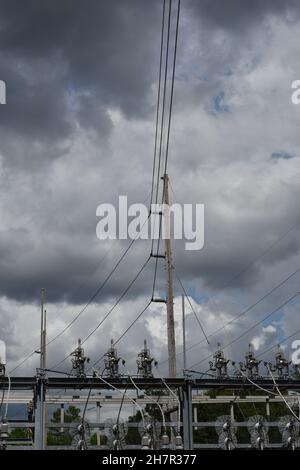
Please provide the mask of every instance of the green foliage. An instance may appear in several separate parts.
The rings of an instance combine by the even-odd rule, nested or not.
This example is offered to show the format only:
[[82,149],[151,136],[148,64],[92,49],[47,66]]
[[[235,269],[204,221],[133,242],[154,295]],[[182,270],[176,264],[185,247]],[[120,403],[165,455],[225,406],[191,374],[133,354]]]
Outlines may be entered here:
[[[63,445],[67,446],[72,444],[73,437],[69,429],[65,429],[62,433],[60,427],[55,428],[48,429],[47,438],[47,445],[51,446],[52,445],[57,445],[55,446]],[[70,423],[80,421],[80,409],[76,407],[71,405],[65,410],[64,417],[64,423]],[[53,412],[53,416],[51,420],[52,423],[60,423],[60,408]]]
[[[91,435],[90,442],[92,446],[96,446],[97,444],[97,435],[98,434],[94,433]],[[102,434],[101,433],[100,440],[100,445],[107,445],[107,443],[108,439],[106,435]]]
[[[126,436],[126,444],[131,445],[140,444],[141,442],[141,438],[138,429],[138,427],[129,427]],[[132,422],[138,423],[143,419],[139,410],[134,416],[129,416],[128,421],[128,423],[134,423]]]
[[14,439],[27,439],[31,437],[32,437],[32,433],[31,429],[27,428],[14,428],[9,434],[9,438]]

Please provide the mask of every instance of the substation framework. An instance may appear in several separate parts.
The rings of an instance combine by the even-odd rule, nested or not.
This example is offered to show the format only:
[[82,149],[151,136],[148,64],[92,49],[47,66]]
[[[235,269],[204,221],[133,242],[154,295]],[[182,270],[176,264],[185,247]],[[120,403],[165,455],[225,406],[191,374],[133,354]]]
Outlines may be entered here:
[[[137,396],[133,399],[137,405],[143,406],[150,403],[147,392],[152,391],[157,391],[157,396],[151,395],[154,400],[159,400],[166,416],[173,417],[179,400],[181,413],[180,432],[183,438],[183,443],[176,445],[176,441],[170,443],[170,448],[190,450],[200,448],[245,448],[255,447],[253,440],[249,438],[249,444],[240,444],[235,441],[233,428],[247,427],[248,422],[235,422],[235,408],[243,403],[263,403],[265,407],[265,417],[268,428],[277,427],[281,424],[277,421],[270,421],[270,406],[274,403],[282,403],[282,397],[274,393],[274,382],[269,378],[257,377],[254,383],[258,386],[270,391],[270,395],[250,395],[255,387],[245,377],[223,378],[199,378],[195,379],[185,378],[147,378],[135,377],[134,384],[146,394]],[[90,397],[89,404],[96,407],[97,417],[95,422],[89,422],[89,428],[99,432],[104,430],[108,423],[100,421],[100,410],[102,406],[117,405],[121,403],[122,397],[102,394],[113,389],[134,391],[135,387],[127,376],[109,378],[109,385],[105,384],[99,377],[47,377],[39,375],[32,377],[0,377],[0,391],[7,390],[18,392],[17,396],[11,395],[8,401],[11,404],[22,404],[33,405],[27,421],[7,421],[9,429],[18,428],[30,428],[32,437],[25,440],[8,440],[6,449],[42,449],[40,414],[41,404],[45,405],[58,404],[61,410],[61,423],[45,422],[45,429],[59,428],[63,431],[67,428],[75,428],[79,423],[64,423],[64,408],[65,404],[82,405],[86,402],[88,391],[92,390],[103,393]],[[199,405],[216,404],[228,404],[228,416],[222,417],[221,442],[213,444],[194,444],[193,439],[194,431],[199,429],[216,427],[216,421],[208,422],[199,422],[197,412]],[[277,377],[276,382],[281,391],[300,393],[300,380],[288,377]],[[273,448],[288,447],[288,442],[268,443],[265,438],[264,447]],[[227,395],[218,395],[215,399],[198,392],[215,391],[219,394],[222,389]],[[285,395],[289,403],[299,407],[298,396]],[[178,400],[170,394],[160,396],[160,392],[166,392],[166,385],[176,393]],[[61,396],[56,396],[54,391],[73,391],[73,395]],[[168,419],[165,426],[170,429],[175,429],[178,424]],[[48,449],[72,449],[72,446],[43,446]],[[106,445],[89,446],[89,449],[108,449]],[[127,449],[144,448],[140,445],[127,445]],[[254,425],[254,432],[259,433],[259,418],[257,418],[258,423]],[[131,404],[133,395],[129,398],[125,396],[124,403]],[[128,423],[129,427],[137,427],[139,423]],[[242,392],[247,394],[245,398],[238,395]],[[228,396],[229,391],[236,394]],[[2,405],[6,404],[5,397]],[[226,447],[226,442],[231,445]]]

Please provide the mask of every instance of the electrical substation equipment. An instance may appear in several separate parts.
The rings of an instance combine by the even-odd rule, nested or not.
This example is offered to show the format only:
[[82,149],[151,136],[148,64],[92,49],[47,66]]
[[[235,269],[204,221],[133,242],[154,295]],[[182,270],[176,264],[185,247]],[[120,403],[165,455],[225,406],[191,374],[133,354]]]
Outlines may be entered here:
[[216,372],[216,378],[221,379],[229,378],[228,377],[228,372],[227,368],[228,364],[230,361],[225,358],[222,350],[220,347],[220,343],[218,343],[218,349],[214,354],[213,359],[214,360],[209,362],[210,366],[210,370]]
[[249,351],[246,353],[245,358],[245,362],[240,362],[240,370],[246,374],[249,378],[253,379],[257,379],[259,376],[259,366],[261,362],[261,361],[257,360],[252,349],[252,345],[250,343],[249,346]]
[[257,415],[253,415],[248,420],[247,427],[251,437],[251,446],[256,449],[260,450],[264,450],[268,443],[268,425],[266,420],[263,416]]
[[120,435],[119,426],[117,423],[112,426],[113,439],[113,443],[112,448],[114,450],[121,450],[122,448],[120,440]]
[[147,347],[147,343],[145,339],[144,342],[144,347],[140,353],[138,354],[137,361],[137,366],[138,370],[137,373],[139,377],[147,378],[151,378],[153,377],[152,368],[152,363],[157,364],[157,363],[151,356],[150,351]]
[[85,421],[81,421],[78,425],[77,427],[75,436],[73,438],[72,443],[73,449],[78,450],[88,450],[88,448],[90,444],[90,434],[91,436],[89,424]]
[[284,447],[289,449],[294,450],[298,447],[299,423],[293,415],[287,415],[280,418],[278,423],[278,427],[280,432],[282,436],[282,442]]
[[4,377],[5,375],[6,357],[6,347],[4,342],[0,340],[0,377]]
[[237,443],[236,434],[237,429],[230,415],[225,415],[217,418],[215,426],[216,431],[220,439],[218,440],[220,448],[224,450],[232,450],[236,447]]
[[114,450],[121,450],[125,449],[126,445],[126,436],[128,431],[128,427],[126,423],[122,421],[122,422],[109,418],[105,423],[105,427],[107,430],[107,444],[109,449]]
[[183,445],[182,436],[178,434],[175,437],[175,449],[180,450],[184,449],[183,448]]
[[[113,378],[117,378],[119,375],[119,363],[121,359],[122,358],[118,357],[117,350],[114,346],[114,342],[115,341],[111,340],[111,346],[104,356],[104,361],[105,367],[104,371],[107,376]],[[122,364],[124,365],[126,360],[122,360]]]
[[142,450],[153,450],[155,447],[154,436],[153,427],[151,423],[148,423],[145,428],[145,432],[143,436],[142,437],[141,445]]
[[289,368],[292,362],[285,358],[283,351],[278,344],[278,349],[276,353],[275,354],[275,364],[265,362],[265,366],[269,368],[272,372],[276,373],[276,374],[278,378],[287,379],[290,377],[290,373]]
[[74,371],[74,375],[79,378],[84,378],[86,374],[85,373],[85,363],[89,363],[89,358],[87,358],[84,354],[84,350],[81,345],[81,339],[78,339],[78,345],[76,349],[71,353],[72,359],[71,358],[72,366],[72,370]]
[[34,408],[33,403],[31,399],[27,405],[27,412],[28,420],[29,422],[33,422],[33,420]]
[[141,421],[138,426],[138,430],[141,437],[142,445],[146,446],[145,448],[154,450],[158,448],[158,443],[160,439],[161,431],[161,426],[160,422],[153,417],[148,415],[144,416],[144,422]]
[[169,445],[170,443],[168,433],[167,435],[166,430],[164,430],[162,435],[161,438],[161,449],[169,449]]
[[0,420],[0,450],[6,450],[7,446],[7,440],[9,436],[8,431],[8,424],[4,418],[1,422]]

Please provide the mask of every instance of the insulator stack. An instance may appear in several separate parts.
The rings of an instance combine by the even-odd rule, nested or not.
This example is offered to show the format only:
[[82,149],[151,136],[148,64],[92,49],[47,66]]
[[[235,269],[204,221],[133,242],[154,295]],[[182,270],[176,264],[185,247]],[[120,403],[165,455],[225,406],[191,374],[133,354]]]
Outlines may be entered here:
[[138,354],[137,361],[137,366],[138,370],[137,372],[139,377],[148,378],[152,378],[153,376],[152,369],[152,365],[154,361],[154,357],[151,357],[150,351],[147,347],[147,343],[145,339],[144,342],[144,347],[142,351]]
[[84,350],[81,346],[81,341],[82,340],[78,339],[78,347],[71,353],[72,359],[71,358],[72,365],[72,369],[73,371],[75,376],[81,378],[81,377],[85,377],[85,362],[89,362],[89,358],[85,357]]
[[276,374],[278,378],[288,379],[290,376],[290,371],[289,369],[292,362],[285,358],[284,354],[282,350],[278,344],[278,349],[275,355],[275,362],[274,364],[270,363],[265,363],[265,364],[269,370],[270,370]]
[[213,361],[210,361],[210,370],[216,372],[216,377],[219,379],[223,379],[228,378],[228,364],[230,361],[225,358],[222,349],[220,348],[220,344],[218,344],[218,349],[215,353],[213,357]]
[[[104,361],[105,367],[104,372],[108,377],[112,377],[115,378],[119,376],[119,363],[121,359],[122,358],[118,356],[117,350],[114,346],[114,342],[115,341],[111,340],[111,346],[109,350],[106,353],[104,357]],[[125,362],[123,359],[123,364],[125,364]]]
[[258,378],[259,376],[259,366],[261,362],[261,361],[257,360],[252,349],[252,345],[250,343],[249,345],[249,351],[246,353],[245,358],[245,362],[240,362],[240,368],[249,378],[254,379]]

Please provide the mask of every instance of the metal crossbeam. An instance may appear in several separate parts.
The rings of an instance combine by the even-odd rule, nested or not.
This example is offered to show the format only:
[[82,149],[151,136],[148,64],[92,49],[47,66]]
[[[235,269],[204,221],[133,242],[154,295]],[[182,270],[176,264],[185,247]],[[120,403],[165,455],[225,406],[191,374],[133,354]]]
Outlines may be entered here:
[[[92,387],[94,389],[109,389],[110,387],[97,378],[91,377],[84,378],[72,377],[47,377],[45,383],[47,389],[88,389]],[[237,378],[215,379],[212,378],[208,379],[197,379],[191,380],[192,389],[207,390],[211,390],[215,389],[222,390],[229,390],[252,389],[255,387],[244,378]],[[19,390],[34,389],[37,385],[37,377],[11,377],[11,390]],[[141,378],[139,377],[134,379],[137,386],[143,389],[165,389],[165,385],[160,378]],[[290,378],[286,379],[280,378],[275,379],[279,388],[289,390],[300,390],[300,380]],[[133,389],[134,387],[125,376],[120,378],[108,378],[113,387],[120,389],[124,388]],[[187,380],[180,378],[166,378],[164,379],[168,386],[177,388],[185,386]],[[259,378],[254,382],[258,385],[269,390],[274,390],[274,384],[272,380],[268,378]],[[0,389],[8,387],[9,383],[8,378],[5,377],[0,380]]]

